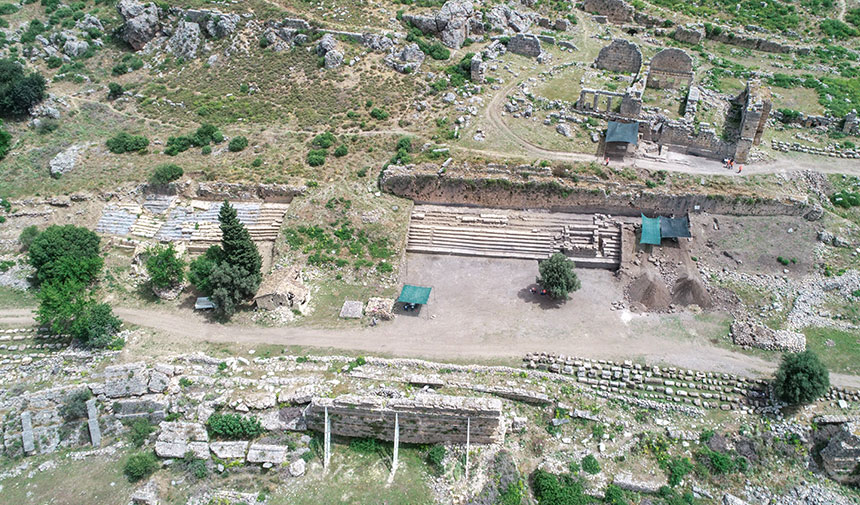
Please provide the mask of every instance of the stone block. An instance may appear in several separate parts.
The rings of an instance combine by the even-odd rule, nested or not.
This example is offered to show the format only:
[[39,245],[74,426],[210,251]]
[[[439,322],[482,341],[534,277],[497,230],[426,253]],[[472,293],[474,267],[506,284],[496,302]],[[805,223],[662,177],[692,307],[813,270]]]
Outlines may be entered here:
[[23,451],[27,454],[35,453],[35,447],[31,416],[30,412],[24,411],[21,415]]
[[88,426],[92,445],[95,447],[100,447],[101,443],[101,433],[98,421],[98,413],[96,405],[96,399],[92,398],[86,402],[88,421]]
[[244,459],[248,450],[249,442],[247,441],[225,441],[221,442],[210,442],[209,447],[213,454],[217,457],[223,459]]
[[278,465],[286,461],[286,457],[288,450],[287,446],[271,445],[255,443],[249,447],[247,454],[246,461],[250,463],[269,463],[273,465]]

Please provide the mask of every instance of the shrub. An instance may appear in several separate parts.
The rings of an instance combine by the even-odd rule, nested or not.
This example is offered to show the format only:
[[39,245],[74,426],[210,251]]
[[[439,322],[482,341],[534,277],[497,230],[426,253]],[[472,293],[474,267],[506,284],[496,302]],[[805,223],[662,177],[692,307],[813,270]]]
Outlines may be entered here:
[[808,350],[800,353],[790,353],[784,354],[774,382],[774,392],[779,399],[789,404],[793,405],[809,403],[826,393],[829,387],[829,372],[813,351]]
[[109,151],[115,154],[121,154],[129,152],[137,152],[145,150],[149,146],[149,141],[145,136],[131,135],[125,132],[122,132],[105,141]]
[[216,438],[231,439],[252,439],[260,435],[263,430],[259,420],[255,417],[247,417],[236,414],[229,414],[213,413],[205,423],[210,434]]
[[252,163],[251,162],[252,167],[258,167],[262,166],[263,162],[262,158],[260,157],[258,157],[254,159]]
[[38,228],[34,225],[30,225],[23,229],[18,239],[21,244],[21,248],[26,251],[30,246],[39,234]]
[[307,161],[308,165],[313,167],[320,166],[324,164],[326,159],[327,151],[323,149],[310,150],[307,156]]
[[860,32],[856,29],[845,23],[836,19],[823,19],[819,26],[821,30],[824,34],[836,39],[842,40],[860,35]]
[[164,289],[179,285],[183,278],[185,263],[182,259],[178,257],[172,243],[166,247],[160,246],[152,248],[147,251],[149,255],[145,264],[146,270],[150,277],[150,281],[153,287]]
[[223,250],[218,246],[212,245],[204,254],[199,256],[189,263],[189,271],[187,277],[190,283],[194,285],[197,290],[206,295],[210,295],[212,291],[212,286],[209,281],[209,277],[214,266],[223,260]]
[[856,206],[860,206],[860,193],[853,193],[844,189],[843,191],[835,193],[830,196],[830,201],[835,205],[847,209]]
[[86,389],[70,394],[66,397],[63,404],[59,409],[59,413],[64,421],[68,422],[87,417],[87,413],[86,402],[93,397],[89,389]]
[[593,501],[583,493],[583,487],[581,483],[575,480],[569,475],[556,476],[543,470],[536,470],[533,475],[533,488],[535,496],[540,505],[584,505]]
[[444,464],[443,462],[446,455],[446,451],[445,447],[439,444],[436,444],[431,447],[427,454],[427,463],[440,475],[444,470]]
[[229,151],[234,152],[238,152],[244,150],[248,145],[248,141],[246,137],[242,136],[238,136],[231,139],[228,145]]
[[131,482],[137,482],[149,476],[157,470],[159,466],[158,460],[153,452],[140,452],[130,456],[126,462],[124,468],[124,473]]
[[357,438],[350,440],[349,449],[360,454],[373,454],[379,452],[381,449],[381,445],[377,440],[370,438]]
[[113,314],[112,309],[107,303],[101,303],[87,302],[76,314],[68,329],[69,336],[93,348],[113,348],[122,342],[114,337],[123,323]]
[[46,118],[41,120],[36,128],[37,133],[43,135],[54,132],[58,129],[60,125],[59,121],[52,119]]
[[609,484],[604,494],[604,500],[606,504],[613,505],[628,505],[628,502],[624,494],[624,492],[621,488],[614,484]]
[[124,91],[123,86],[117,83],[111,82],[108,85],[108,93],[107,97],[111,100],[115,99],[123,95]]
[[389,118],[389,113],[383,109],[377,108],[373,108],[370,112],[370,116],[375,119],[380,120],[385,120]]
[[393,267],[390,263],[383,261],[381,261],[377,264],[376,269],[379,273],[384,274],[393,272]]
[[683,457],[674,457],[666,462],[666,467],[668,474],[668,482],[671,487],[677,486],[681,481],[692,469],[693,465],[689,458]]
[[336,139],[334,135],[330,132],[326,132],[315,136],[311,143],[314,146],[321,148],[326,149],[330,147],[335,143]]
[[589,474],[594,475],[600,472],[600,466],[597,460],[593,455],[589,454],[583,458],[581,464],[584,471]]
[[156,167],[150,177],[150,183],[157,185],[164,185],[179,179],[184,173],[182,168],[175,164],[161,164]]
[[138,448],[143,446],[150,434],[154,432],[158,428],[150,423],[148,419],[136,419],[131,423],[129,434],[129,439],[134,446]]
[[582,286],[574,270],[574,262],[561,253],[555,253],[549,259],[542,261],[539,265],[539,275],[535,281],[544,288],[552,298],[559,299],[566,299],[569,293],[576,291]]
[[347,155],[348,154],[348,150],[347,146],[343,144],[337,147],[333,154],[337,157],[342,157]]
[[11,149],[12,143],[12,136],[9,132],[2,128],[4,123],[0,120],[0,161],[8,154]]
[[15,117],[26,115],[31,107],[42,101],[45,95],[46,81],[41,75],[35,72],[26,75],[24,67],[12,59],[0,59],[0,116]]

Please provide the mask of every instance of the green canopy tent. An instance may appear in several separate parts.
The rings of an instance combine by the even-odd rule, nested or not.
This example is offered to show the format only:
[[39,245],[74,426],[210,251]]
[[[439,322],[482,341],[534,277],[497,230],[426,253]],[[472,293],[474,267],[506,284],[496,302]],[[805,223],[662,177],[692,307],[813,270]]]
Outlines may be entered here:
[[660,230],[662,238],[691,238],[690,225],[688,216],[677,218],[660,217]]
[[424,305],[428,302],[432,287],[426,287],[410,285],[404,285],[404,286],[397,300],[399,302],[418,305]]
[[618,142],[632,144],[638,144],[638,136],[639,122],[623,123],[615,121],[609,121],[607,126],[606,139],[606,143]]
[[661,245],[661,233],[660,218],[649,218],[642,214],[641,213],[642,225],[640,244]]

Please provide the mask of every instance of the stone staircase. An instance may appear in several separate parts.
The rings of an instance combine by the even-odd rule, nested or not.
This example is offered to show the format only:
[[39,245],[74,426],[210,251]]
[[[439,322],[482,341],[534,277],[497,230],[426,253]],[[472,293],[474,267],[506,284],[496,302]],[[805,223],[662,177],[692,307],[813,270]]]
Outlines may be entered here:
[[414,207],[408,234],[407,251],[411,252],[504,258],[542,260],[557,252],[562,252],[569,256],[581,267],[615,268],[620,264],[621,248],[621,225],[605,216],[593,215],[531,212],[424,205]]

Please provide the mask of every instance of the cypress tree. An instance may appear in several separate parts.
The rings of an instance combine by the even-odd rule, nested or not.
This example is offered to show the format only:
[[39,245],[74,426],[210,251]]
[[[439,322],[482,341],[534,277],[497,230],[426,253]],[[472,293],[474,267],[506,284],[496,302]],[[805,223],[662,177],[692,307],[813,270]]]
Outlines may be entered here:
[[256,278],[255,287],[259,285],[261,274],[262,260],[258,250],[245,226],[238,220],[237,213],[234,207],[225,201],[220,210],[219,216],[220,228],[222,232],[222,245],[226,262],[232,266],[240,267]]

